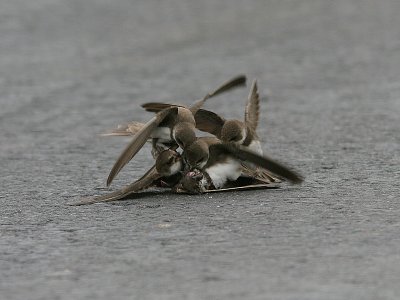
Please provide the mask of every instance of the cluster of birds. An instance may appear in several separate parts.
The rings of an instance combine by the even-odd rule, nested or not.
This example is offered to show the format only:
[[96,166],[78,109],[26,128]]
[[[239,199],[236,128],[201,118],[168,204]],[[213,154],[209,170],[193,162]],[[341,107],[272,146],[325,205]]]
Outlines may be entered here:
[[[152,143],[152,155],[156,163],[140,178],[131,184],[119,190],[105,195],[85,198],[71,205],[80,205],[118,200],[153,186],[169,188],[176,192],[201,193],[220,190],[231,187],[241,187],[250,183],[265,186],[285,180],[297,184],[302,182],[302,176],[268,157],[263,152],[259,138],[256,131],[259,119],[259,95],[256,79],[252,83],[245,108],[244,120],[226,119],[215,113],[201,108],[208,99],[238,87],[246,85],[246,78],[243,74],[233,78],[189,107],[181,105],[155,102],[143,104],[142,107],[147,111],[155,113],[154,117],[146,123],[133,122],[123,125],[103,135],[108,136],[133,136],[132,140],[120,155],[113,167],[107,179],[108,187],[124,166],[134,157],[148,140]],[[196,137],[196,129],[213,135]]]

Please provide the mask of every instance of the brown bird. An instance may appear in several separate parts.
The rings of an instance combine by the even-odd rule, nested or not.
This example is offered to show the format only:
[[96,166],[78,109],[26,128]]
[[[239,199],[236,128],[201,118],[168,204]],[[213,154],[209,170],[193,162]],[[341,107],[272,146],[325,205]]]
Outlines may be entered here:
[[107,202],[120,200],[134,193],[144,190],[161,182],[163,183],[172,181],[171,186],[174,186],[179,180],[181,176],[177,176],[177,178],[172,178],[176,175],[179,175],[183,168],[183,161],[180,154],[174,150],[169,149],[160,153],[156,160],[155,165],[146,172],[141,178],[129,185],[117,191],[105,195],[93,197],[83,198],[78,202],[72,203],[69,205],[77,206],[91,204],[99,202]]
[[[211,137],[200,137],[188,147],[184,151],[186,162],[192,169],[200,170],[203,176],[199,182],[202,189],[220,189],[229,181],[235,181],[242,175],[246,175],[253,177],[264,178],[264,180],[271,182],[275,182],[274,174],[293,183],[301,183],[303,179],[300,175],[281,164],[265,156],[261,156],[253,152],[229,143],[222,143],[219,139]],[[259,171],[247,167],[242,163],[251,163],[267,171],[267,176],[260,176]]]
[[111,170],[107,180],[108,187],[125,164],[127,164],[142,147],[150,137],[157,140],[153,144],[158,144],[159,140],[163,144],[176,144],[183,148],[192,143],[196,138],[194,130],[195,124],[194,116],[206,100],[219,94],[245,83],[246,77],[241,75],[232,79],[211,93],[207,94],[204,98],[195,102],[192,106],[188,108],[181,106],[179,107],[175,106],[167,108],[157,113],[150,121],[145,124],[137,131],[132,140],[121,154]]
[[204,184],[204,178],[206,174],[196,169],[196,170],[187,172],[181,179],[173,188],[173,191],[180,193],[188,193],[193,194],[214,192],[235,191],[241,190],[260,189],[275,189],[279,187],[279,186],[268,180],[255,174],[242,174],[237,180],[233,181],[229,181],[221,188],[217,189],[213,189],[213,187],[208,184]]
[[[259,138],[256,132],[259,120],[259,94],[256,80],[254,80],[252,84],[245,108],[244,122],[236,119],[227,120],[212,111],[201,109],[195,114],[196,128],[202,131],[210,133],[214,135],[224,142],[231,142],[237,145],[243,146],[246,149],[262,155],[263,152]],[[157,112],[177,105],[154,102],[143,104],[142,107],[151,112]],[[135,130],[135,124],[129,124],[124,130]]]
[[[222,141],[228,143],[232,143],[245,149],[261,155],[263,154],[261,143],[256,130],[259,122],[259,111],[260,109],[258,88],[256,79],[254,80],[250,89],[245,108],[244,121],[233,119],[226,119],[211,111],[201,109],[195,114],[196,128],[198,129],[212,134],[219,138]],[[254,176],[263,177],[267,180],[275,182],[278,181],[278,178],[261,169],[251,162],[243,162],[243,165],[253,172],[255,172]],[[153,102],[142,105],[146,110],[154,112],[172,106],[169,104],[157,103]]]

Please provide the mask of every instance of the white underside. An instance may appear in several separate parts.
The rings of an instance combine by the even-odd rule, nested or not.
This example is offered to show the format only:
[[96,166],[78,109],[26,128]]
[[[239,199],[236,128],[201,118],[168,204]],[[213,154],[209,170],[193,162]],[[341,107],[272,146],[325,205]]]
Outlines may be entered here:
[[241,132],[242,136],[242,139],[236,142],[238,145],[242,145],[246,138],[247,134],[246,135],[246,130],[243,128]]
[[253,152],[262,156],[263,154],[263,152],[260,141],[256,140],[255,140],[251,142],[249,146],[247,146],[247,149]]
[[182,161],[180,160],[176,162],[171,166],[170,172],[171,171],[170,175],[173,175],[179,172],[182,168]]
[[157,139],[156,147],[152,149],[152,157],[156,159],[160,153],[161,152],[168,149],[169,147],[164,144],[168,144],[171,142],[170,131],[171,131],[169,127],[158,127],[151,133],[151,138],[156,139]]
[[171,131],[169,127],[158,127],[152,132],[151,136],[152,138],[156,138],[167,141],[171,141]]
[[207,172],[211,179],[216,189],[217,188],[222,188],[227,181],[230,180],[234,181],[235,180],[241,175],[241,165],[239,161],[233,159],[229,159],[224,163],[220,163],[206,169],[205,171]]
[[[263,156],[263,150],[262,150],[260,141],[256,140],[258,141],[252,141],[249,146],[241,146],[245,149],[258,155]],[[247,161],[243,161],[244,165],[251,169],[256,169],[257,167],[257,165]]]

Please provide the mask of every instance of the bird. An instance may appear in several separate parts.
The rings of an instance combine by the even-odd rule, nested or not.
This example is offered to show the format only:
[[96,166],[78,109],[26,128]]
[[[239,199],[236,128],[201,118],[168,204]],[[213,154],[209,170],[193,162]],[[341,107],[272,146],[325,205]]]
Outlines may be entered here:
[[180,180],[177,184],[172,187],[172,190],[177,193],[185,193],[194,194],[225,191],[236,190],[261,189],[259,188],[266,189],[264,188],[273,189],[278,188],[278,186],[272,182],[262,177],[258,177],[257,174],[252,173],[250,174],[242,174],[239,178],[234,181],[230,181],[226,182],[222,188],[217,189],[213,189],[204,179],[206,174],[196,169],[195,170],[184,173]]
[[112,168],[107,179],[107,187],[119,172],[136,154],[151,136],[153,140],[153,146],[156,147],[160,140],[162,144],[168,144],[167,148],[172,144],[176,144],[180,147],[183,148],[191,144],[196,138],[195,131],[195,122],[194,115],[208,99],[235,87],[245,84],[246,78],[243,74],[235,77],[201,99],[196,101],[193,105],[188,108],[181,106],[173,106],[165,109],[159,112],[149,121],[140,128],[135,134],[132,140],[121,154]]
[[283,165],[264,155],[260,155],[231,143],[225,143],[214,137],[199,137],[189,147],[185,148],[183,153],[185,160],[189,167],[189,172],[199,170],[202,176],[199,184],[203,190],[208,189],[218,189],[223,188],[228,181],[235,181],[242,175],[261,177],[256,173],[257,169],[254,170],[245,166],[242,162],[249,162],[267,171],[269,175],[264,180],[269,180],[268,177],[272,177],[271,182],[275,181],[271,173],[276,175],[293,183],[297,184],[302,182],[302,176],[291,170]]
[[[217,137],[223,142],[228,143],[232,143],[246,150],[251,151],[260,155],[263,155],[263,151],[257,131],[259,120],[260,102],[259,97],[257,80],[255,79],[252,83],[245,107],[244,120],[242,121],[235,119],[226,119],[212,111],[201,109],[195,114],[196,128],[202,131],[210,133]],[[275,182],[279,181],[279,177],[273,176],[269,172],[264,170],[253,163],[245,161],[247,162],[242,162],[243,166],[252,170],[254,176],[263,177],[267,180]],[[158,103],[155,102],[151,103],[146,103],[141,106],[147,110],[153,112],[170,107],[170,104]]]
[[130,195],[144,190],[152,186],[156,186],[158,185],[171,187],[178,183],[182,176],[182,171],[184,168],[184,163],[180,154],[176,150],[168,149],[161,152],[157,158],[155,164],[140,178],[131,184],[117,191],[104,195],[84,198],[77,202],[69,204],[75,206],[86,205],[101,202],[107,202],[120,200]]
[[[211,111],[203,109],[199,109],[195,115],[196,128],[202,131],[207,132],[212,134],[224,142],[230,142],[261,155],[263,154],[260,140],[257,133],[257,128],[259,120],[260,103],[258,89],[257,80],[254,80],[249,93],[245,108],[244,120],[243,121],[235,119],[226,119]],[[179,105],[155,102],[142,104],[142,107],[151,112],[157,112],[170,107]],[[134,124],[129,124],[126,129],[135,131]]]

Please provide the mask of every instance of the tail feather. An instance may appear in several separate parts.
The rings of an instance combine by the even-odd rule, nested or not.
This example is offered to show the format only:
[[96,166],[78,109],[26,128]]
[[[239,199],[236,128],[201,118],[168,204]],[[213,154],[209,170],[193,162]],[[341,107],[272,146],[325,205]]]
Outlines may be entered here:
[[246,163],[242,163],[242,175],[247,177],[251,177],[264,182],[267,183],[278,183],[282,182],[282,179],[268,171],[263,169],[256,166],[250,166]]

